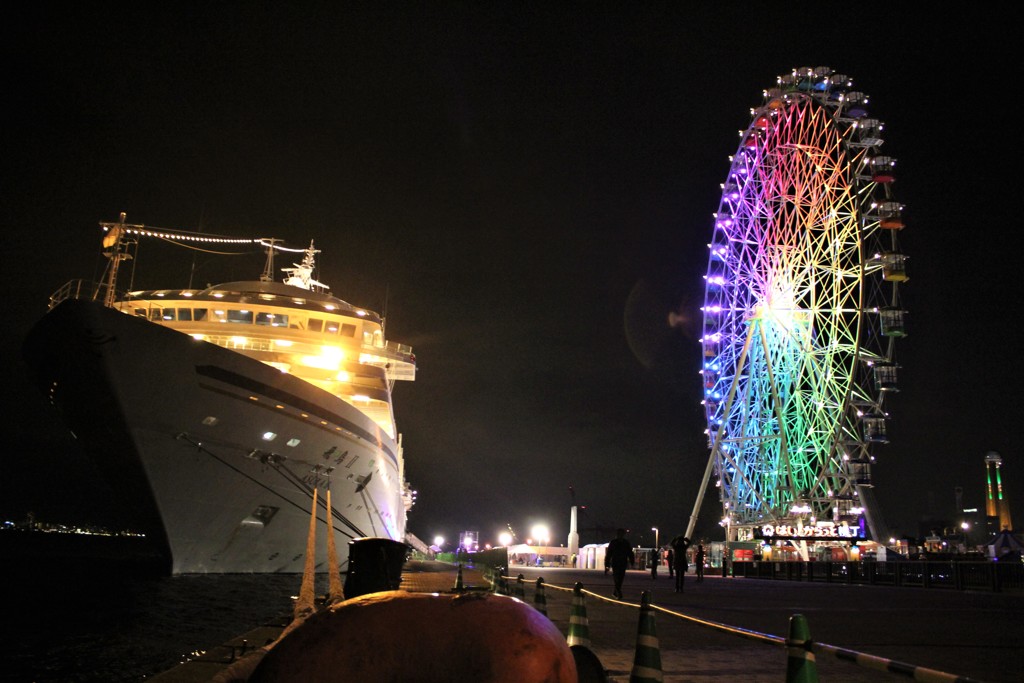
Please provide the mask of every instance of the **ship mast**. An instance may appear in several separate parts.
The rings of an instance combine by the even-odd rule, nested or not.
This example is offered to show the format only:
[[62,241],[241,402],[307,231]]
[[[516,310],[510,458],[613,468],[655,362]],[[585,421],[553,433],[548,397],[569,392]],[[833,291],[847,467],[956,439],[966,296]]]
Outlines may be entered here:
[[267,258],[264,270],[260,277],[260,281],[265,282],[269,282],[273,281],[274,265],[274,258],[275,246],[280,240],[276,238],[264,238],[258,242],[267,247]]
[[[117,281],[120,263],[133,258],[129,252],[128,228],[140,228],[145,227],[125,224],[126,213],[121,211],[118,223],[103,222],[99,224],[108,231],[102,241],[103,253],[109,260],[105,279],[101,286],[105,289],[103,299],[104,306],[113,307],[116,300],[117,290]],[[98,298],[99,290],[94,295],[94,300]]]

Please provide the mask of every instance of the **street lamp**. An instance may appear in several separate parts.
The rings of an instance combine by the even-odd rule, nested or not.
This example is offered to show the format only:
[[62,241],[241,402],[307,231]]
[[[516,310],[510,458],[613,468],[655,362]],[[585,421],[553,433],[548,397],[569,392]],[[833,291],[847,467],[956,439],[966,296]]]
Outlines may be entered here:
[[652,527],[652,531],[656,532],[655,533],[655,540],[654,547],[658,549],[659,529],[656,527]]

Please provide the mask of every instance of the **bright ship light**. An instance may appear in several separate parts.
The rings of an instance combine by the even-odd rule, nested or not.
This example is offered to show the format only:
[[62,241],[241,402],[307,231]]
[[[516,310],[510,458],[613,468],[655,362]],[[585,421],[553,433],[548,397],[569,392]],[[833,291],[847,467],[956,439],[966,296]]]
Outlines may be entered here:
[[302,356],[299,362],[305,366],[328,370],[339,371],[341,362],[345,356],[341,348],[334,346],[322,346],[320,355],[315,356],[311,355]]

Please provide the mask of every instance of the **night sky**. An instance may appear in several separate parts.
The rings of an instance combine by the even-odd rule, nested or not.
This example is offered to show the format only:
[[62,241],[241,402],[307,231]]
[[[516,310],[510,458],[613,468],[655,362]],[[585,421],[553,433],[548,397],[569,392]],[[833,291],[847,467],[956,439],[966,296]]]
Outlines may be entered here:
[[[886,521],[897,531],[916,536],[921,516],[953,516],[955,486],[964,487],[964,505],[983,508],[985,452],[1000,451],[1018,528],[1024,518],[1019,318],[1020,214],[1015,163],[1021,152],[1019,55],[1009,13],[926,15],[888,4],[671,3],[505,4],[472,10],[445,3],[215,3],[198,8],[41,3],[6,10],[0,47],[4,63],[2,237],[7,267],[3,351],[11,378],[4,393],[7,439],[0,513],[102,519],[94,475],[28,381],[20,343],[56,288],[70,278],[99,276],[99,222],[127,212],[129,222],[249,237],[276,236],[299,248],[314,238],[321,253],[319,277],[339,298],[386,313],[389,339],[412,345],[420,364],[416,383],[398,383],[394,397],[410,481],[419,494],[408,528],[423,539],[477,529],[485,542],[508,524],[523,537],[534,521],[545,521],[564,543],[570,504],[585,505],[583,541],[607,539],[593,527],[628,527],[635,542],[684,531],[708,455],[701,409],[699,329],[707,248],[729,159],[764,89],[793,67],[826,65],[849,75],[871,98],[871,113],[886,122],[885,151],[898,159],[895,197],[907,206],[902,240],[911,280],[902,290],[909,335],[898,347],[902,390],[888,401],[891,443],[877,453],[876,490]],[[135,287],[185,286],[192,254],[143,242]],[[258,277],[264,257],[200,261],[198,275],[210,283]],[[712,491],[697,533],[720,539],[720,507]],[[687,321],[673,330],[666,322],[671,310]]]

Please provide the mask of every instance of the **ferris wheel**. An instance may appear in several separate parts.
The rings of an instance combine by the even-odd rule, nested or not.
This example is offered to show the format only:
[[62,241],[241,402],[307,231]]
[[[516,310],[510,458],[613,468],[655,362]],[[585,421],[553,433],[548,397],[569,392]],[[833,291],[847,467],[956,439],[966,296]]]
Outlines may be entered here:
[[841,528],[846,536],[866,527],[875,540],[889,538],[872,496],[871,467],[875,445],[887,443],[885,394],[898,391],[895,341],[906,333],[898,286],[908,279],[898,240],[904,207],[892,197],[895,159],[881,153],[883,123],[869,115],[867,95],[855,89],[850,78],[825,67],[804,67],[779,77],[743,132],[725,181],[710,243],[703,310],[703,405],[711,454],[688,531],[691,535],[700,504],[713,471],[730,540],[749,538],[754,530],[769,525]]

